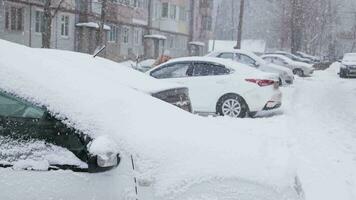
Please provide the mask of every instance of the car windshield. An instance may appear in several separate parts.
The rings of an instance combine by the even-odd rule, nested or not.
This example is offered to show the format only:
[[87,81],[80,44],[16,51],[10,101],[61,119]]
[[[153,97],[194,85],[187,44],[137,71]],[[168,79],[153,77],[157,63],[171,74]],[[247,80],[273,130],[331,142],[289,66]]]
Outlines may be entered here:
[[356,62],[356,54],[345,54],[344,58],[343,56],[343,61],[346,62]]

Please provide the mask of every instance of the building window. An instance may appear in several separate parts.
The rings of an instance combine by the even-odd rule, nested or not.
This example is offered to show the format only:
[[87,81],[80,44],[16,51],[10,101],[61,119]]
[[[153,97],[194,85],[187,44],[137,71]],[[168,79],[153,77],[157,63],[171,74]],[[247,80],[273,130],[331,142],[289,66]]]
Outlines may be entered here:
[[177,10],[176,7],[178,6],[174,5],[170,5],[170,18],[172,19],[176,19],[177,12],[175,11]]
[[186,10],[184,6],[180,6],[179,9],[179,20],[184,21],[186,21],[187,15]]
[[161,17],[164,18],[168,18],[169,4],[167,3],[162,3],[161,13]]
[[127,44],[128,42],[129,44],[129,28],[125,27],[123,27],[122,31],[123,43]]
[[141,36],[142,38],[141,34],[141,30],[139,29],[134,29],[134,44],[136,45],[140,45],[141,43]]
[[23,31],[23,22],[24,10],[23,8],[11,7],[7,7],[5,10],[5,27],[7,30],[18,31]]
[[35,14],[35,31],[36,33],[40,33],[44,32],[44,13],[41,11],[36,11]]
[[209,16],[203,16],[202,19],[202,27],[204,30],[208,30],[208,31],[212,30],[212,18]]
[[114,25],[111,25],[110,28],[111,28],[109,32],[108,33],[108,41],[111,42],[117,42],[118,38],[118,27]]
[[63,15],[62,17],[61,15],[61,36],[68,37],[69,33],[69,16],[67,16]]

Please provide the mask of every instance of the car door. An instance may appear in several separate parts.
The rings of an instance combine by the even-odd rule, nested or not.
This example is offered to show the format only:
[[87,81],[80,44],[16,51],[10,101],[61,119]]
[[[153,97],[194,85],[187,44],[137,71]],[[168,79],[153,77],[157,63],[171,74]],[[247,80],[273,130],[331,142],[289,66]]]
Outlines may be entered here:
[[229,86],[230,86],[229,77],[230,71],[231,70],[220,64],[208,62],[194,62],[192,76],[188,78],[185,83],[189,88],[193,106],[195,112],[210,113],[216,113],[216,105],[217,101],[221,96],[229,91],[231,92]]
[[293,67],[285,60],[279,57],[273,57],[273,61],[272,63],[282,66],[292,69]]
[[58,199],[90,199],[94,196],[100,199],[125,199],[124,195],[133,195],[126,192],[129,191],[134,191],[132,173],[129,162],[125,162],[112,170],[105,173],[90,173],[90,160],[87,163],[88,157],[88,153],[85,148],[88,142],[96,142],[88,137],[78,137],[80,134],[49,115],[44,108],[33,105],[14,96],[0,92],[0,186],[1,190],[0,195],[0,199],[44,200],[49,198]]

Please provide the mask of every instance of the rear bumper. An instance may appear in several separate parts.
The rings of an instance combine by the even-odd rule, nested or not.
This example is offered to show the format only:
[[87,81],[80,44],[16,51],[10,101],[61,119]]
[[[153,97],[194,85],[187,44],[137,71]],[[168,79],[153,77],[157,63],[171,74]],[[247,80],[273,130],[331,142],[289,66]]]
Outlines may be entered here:
[[270,100],[266,103],[263,109],[264,110],[271,110],[276,109],[280,107],[281,107],[282,103],[282,94],[283,93],[279,92],[275,94],[274,94]]

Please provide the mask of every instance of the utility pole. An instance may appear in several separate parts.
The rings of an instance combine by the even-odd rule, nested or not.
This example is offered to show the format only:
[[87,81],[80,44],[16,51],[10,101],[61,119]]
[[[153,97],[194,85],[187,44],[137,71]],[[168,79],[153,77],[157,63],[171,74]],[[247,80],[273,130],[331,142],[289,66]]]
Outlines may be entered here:
[[243,25],[244,9],[244,4],[245,0],[240,0],[240,8],[239,19],[237,35],[237,43],[235,47],[233,48],[237,49],[241,49],[242,35]]

